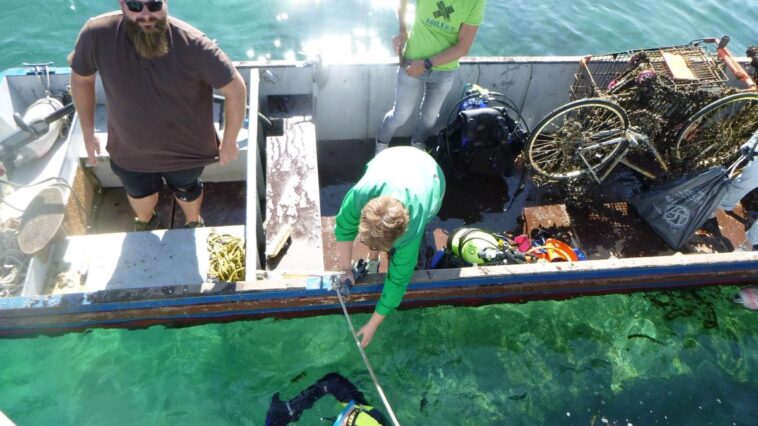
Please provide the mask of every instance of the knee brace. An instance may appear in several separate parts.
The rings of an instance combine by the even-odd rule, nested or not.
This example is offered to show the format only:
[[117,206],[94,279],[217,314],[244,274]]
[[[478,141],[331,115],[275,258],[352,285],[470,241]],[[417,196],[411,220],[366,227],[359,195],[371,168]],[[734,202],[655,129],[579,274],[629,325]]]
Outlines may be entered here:
[[181,201],[186,202],[191,202],[196,200],[202,195],[203,189],[203,184],[201,180],[196,180],[192,184],[180,187],[171,187],[173,191],[176,198]]

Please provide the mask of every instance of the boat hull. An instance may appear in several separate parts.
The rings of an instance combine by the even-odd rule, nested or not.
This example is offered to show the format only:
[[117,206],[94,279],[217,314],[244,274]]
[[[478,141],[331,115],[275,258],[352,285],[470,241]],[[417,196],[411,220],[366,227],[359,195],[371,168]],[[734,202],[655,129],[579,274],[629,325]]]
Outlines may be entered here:
[[[0,301],[0,337],[18,337],[32,335],[53,335],[96,328],[142,328],[156,325],[179,326],[269,318],[292,318],[336,314],[342,311],[336,293],[328,289],[331,276],[292,280],[192,286],[177,286],[142,289],[103,291],[90,294],[77,294],[32,298],[17,298]],[[758,284],[758,253],[736,253],[717,256],[697,255],[552,264],[539,264],[424,271],[416,273],[399,309],[407,309],[445,305],[464,306],[478,306],[497,303],[521,303],[538,300],[561,300],[581,296],[628,293],[642,291],[671,290],[709,286]],[[356,285],[347,300],[348,311],[353,312],[371,312],[382,290],[381,276],[377,276],[375,282]],[[280,288],[256,291],[262,284]],[[315,289],[292,288],[304,286]]]
[[[144,286],[129,274],[131,288],[111,289],[106,274],[98,289],[64,294],[42,295],[48,273],[45,262],[33,260],[30,275],[37,278],[20,297],[0,299],[0,337],[20,337],[34,335],[52,335],[98,328],[142,328],[155,325],[181,326],[264,318],[289,318],[336,314],[341,311],[339,300],[328,285],[333,276],[327,274],[223,284],[189,284]],[[476,306],[497,303],[521,303],[538,300],[559,300],[582,296],[729,285],[758,285],[758,252],[682,255],[560,263],[546,263],[419,271],[413,277],[400,309],[447,305]],[[327,69],[317,64],[289,63],[241,63],[237,66],[250,84],[251,98],[263,103],[269,98],[307,96],[309,110],[304,116],[317,117],[318,142],[340,140],[371,141],[381,118],[392,101],[396,64],[388,62],[375,64],[338,64]],[[568,87],[573,80],[579,57],[554,58],[469,58],[462,62],[460,82],[475,81],[522,101],[524,119],[532,125],[555,107],[568,101]],[[346,304],[350,312],[371,312],[381,294],[383,275],[353,287]],[[240,159],[239,167],[208,169],[215,174],[209,181],[237,181],[247,175],[247,182],[260,181],[253,149]],[[60,176],[73,176],[84,156],[78,128],[75,124],[68,142],[71,146]],[[260,217],[255,218],[256,202],[266,191],[248,183],[246,231],[263,232]],[[144,244],[131,245],[133,250],[144,257],[123,263],[127,245],[123,241],[138,240],[134,234],[119,240],[122,249],[112,263],[150,264]],[[6,73],[7,78],[29,79],[29,83],[17,84],[12,91],[33,100],[35,76],[22,73]],[[99,164],[93,174],[103,187],[115,181],[106,164]],[[163,234],[153,234],[158,257],[165,248]],[[161,263],[159,267],[174,276],[177,267]],[[198,240],[192,247],[198,247],[197,261],[203,256],[202,240]],[[57,70],[56,78],[65,84],[66,70]],[[155,271],[145,271],[147,278],[155,279]],[[410,133],[410,125],[400,130],[401,135]],[[259,241],[254,235],[246,234],[247,241]],[[201,269],[196,275],[202,280],[207,276]],[[448,99],[445,109],[450,108],[455,99]],[[266,78],[267,73],[275,73],[276,79]],[[257,133],[252,119],[250,133]],[[248,265],[247,271],[263,268]]]

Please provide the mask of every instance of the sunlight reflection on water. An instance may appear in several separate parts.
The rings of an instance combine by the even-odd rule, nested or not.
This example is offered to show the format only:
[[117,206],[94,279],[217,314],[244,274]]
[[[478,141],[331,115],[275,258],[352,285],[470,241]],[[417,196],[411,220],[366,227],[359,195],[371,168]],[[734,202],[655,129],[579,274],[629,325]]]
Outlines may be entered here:
[[309,60],[316,60],[319,56],[328,63],[345,63],[358,61],[365,62],[375,61],[379,58],[386,58],[391,56],[389,50],[376,33],[365,29],[355,29],[352,34],[330,34],[306,40],[302,44],[302,54]]

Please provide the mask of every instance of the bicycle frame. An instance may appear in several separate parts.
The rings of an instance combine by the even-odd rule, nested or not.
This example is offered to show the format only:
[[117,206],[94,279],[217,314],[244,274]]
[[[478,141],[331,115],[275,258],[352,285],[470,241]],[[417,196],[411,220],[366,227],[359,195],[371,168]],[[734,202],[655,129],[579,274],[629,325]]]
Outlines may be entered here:
[[[539,147],[548,139],[539,139],[541,133],[552,120],[564,120],[568,112],[585,108],[589,111],[596,107],[598,111],[616,110],[616,116],[623,113],[627,122],[624,128],[616,127],[616,122],[600,131],[602,125],[582,136],[581,143],[566,141],[573,144],[573,165],[562,166],[576,169],[567,173],[576,175],[582,168],[599,183],[610,175],[614,168],[620,163],[651,179],[656,177],[653,173],[631,163],[625,158],[630,150],[641,145],[652,154],[664,172],[680,171],[682,164],[665,162],[661,153],[666,154],[667,161],[675,148],[678,156],[680,134],[692,118],[709,106],[722,99],[729,93],[728,82],[736,78],[745,88],[741,91],[758,92],[755,82],[727,48],[730,37],[696,39],[685,45],[633,50],[597,56],[580,57],[579,67],[570,91],[572,102],[553,111],[535,127],[540,130],[529,140],[529,151],[536,140]],[[568,178],[566,173],[535,165],[540,173],[556,179]],[[529,156],[531,162],[545,162],[543,158]],[[617,118],[609,116],[611,123]]]
[[[754,91],[758,90],[755,82],[733,55],[727,46],[730,41],[730,37],[726,35],[721,38],[706,38],[694,40],[687,45],[664,47],[655,49],[633,50],[623,53],[618,53],[600,56],[607,61],[610,59],[620,65],[610,65],[603,78],[608,79],[609,71],[615,69],[616,74],[628,67],[628,63],[633,62],[634,55],[642,53],[649,55],[663,55],[670,52],[683,53],[688,53],[693,56],[687,58],[687,68],[693,68],[693,73],[697,79],[692,84],[705,89],[716,87],[723,88],[722,83],[727,80],[726,75],[713,64],[707,50],[702,48],[701,44],[711,44],[716,46],[716,54],[727,69],[740,81],[744,84],[746,91]],[[579,84],[583,76],[587,77],[592,87],[593,94],[602,98],[609,97],[616,87],[622,86],[634,80],[634,74],[618,81],[614,80],[610,82],[599,81],[590,68],[590,64],[593,60],[593,56],[585,56],[580,59],[580,73],[576,75],[575,84],[572,88],[572,95],[579,93],[575,89]],[[604,179],[619,162],[650,178],[655,177],[643,169],[630,163],[624,159],[630,148],[640,145],[634,139],[643,140],[645,145],[654,155],[658,163],[663,167],[664,171],[668,171],[668,167],[662,157],[647,136],[633,132],[629,132],[624,136],[631,144],[622,151],[618,159],[607,166],[607,171],[600,179]],[[655,72],[660,72],[660,66],[654,65]],[[581,157],[585,164],[589,164],[580,152]],[[591,174],[597,180],[598,176],[591,170]],[[582,150],[593,149],[592,144]],[[614,139],[606,143],[616,143]],[[653,59],[648,58],[652,65]],[[613,83],[614,87],[608,85]]]
[[[577,153],[587,167],[588,171],[598,184],[607,178],[618,164],[623,164],[633,170],[651,179],[655,179],[655,175],[644,169],[630,162],[625,158],[631,149],[642,144],[653,153],[656,160],[663,170],[668,172],[668,167],[658,151],[649,140],[648,136],[630,129],[625,131],[621,136],[599,143],[577,148]],[[589,151],[600,147],[620,143],[626,144],[614,161],[605,167],[605,172],[600,176],[597,175],[584,155],[584,151]]]

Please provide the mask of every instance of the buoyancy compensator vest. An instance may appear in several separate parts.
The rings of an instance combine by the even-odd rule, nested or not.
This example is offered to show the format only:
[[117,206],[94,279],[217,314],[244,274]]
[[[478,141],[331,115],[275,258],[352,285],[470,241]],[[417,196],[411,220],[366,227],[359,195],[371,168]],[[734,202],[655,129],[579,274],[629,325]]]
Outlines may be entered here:
[[433,154],[446,172],[450,172],[455,177],[461,177],[467,173],[507,176],[512,175],[516,157],[523,148],[527,131],[522,117],[510,100],[502,94],[491,92],[476,85],[471,85],[464,98],[459,101],[451,112],[447,124],[439,133]]

